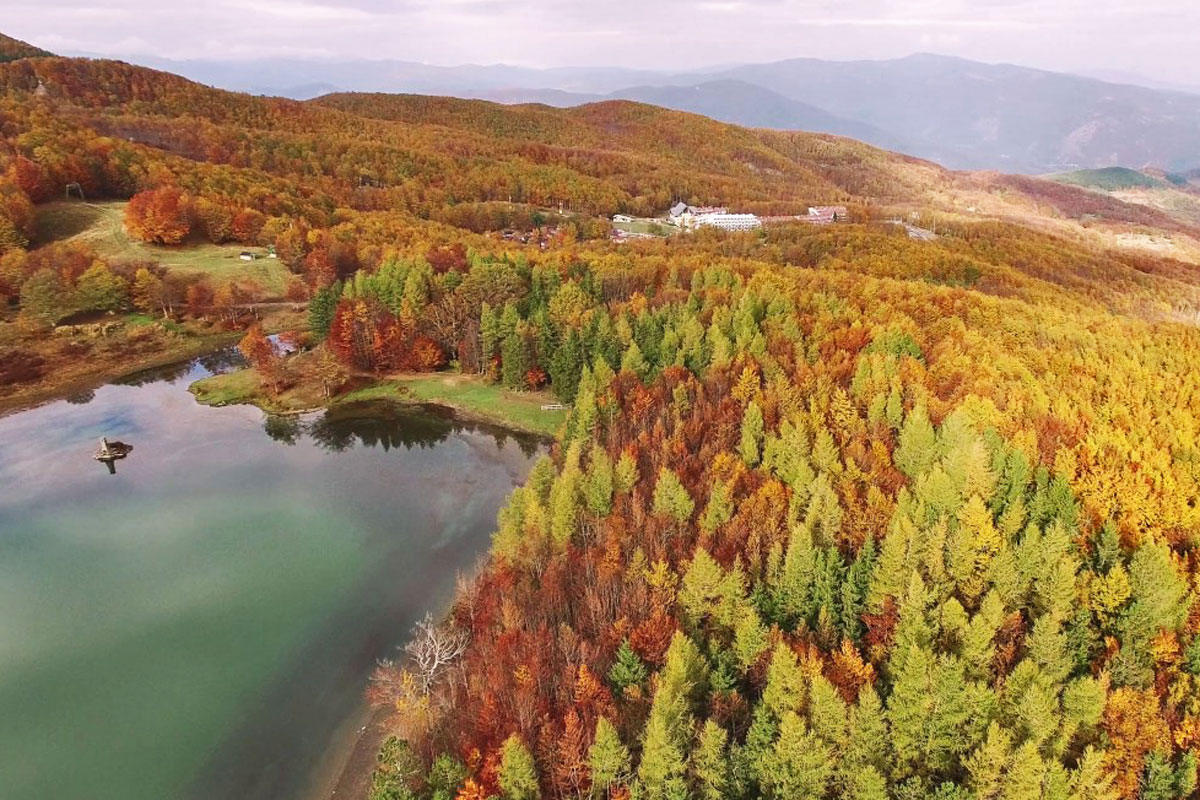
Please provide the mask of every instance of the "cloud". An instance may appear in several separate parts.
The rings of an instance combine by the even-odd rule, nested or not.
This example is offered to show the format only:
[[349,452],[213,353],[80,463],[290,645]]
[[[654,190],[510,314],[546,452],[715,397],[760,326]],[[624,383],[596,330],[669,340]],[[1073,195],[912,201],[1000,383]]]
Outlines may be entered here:
[[187,3],[158,0],[112,0],[101,5],[69,0],[0,0],[0,31],[55,49],[121,55],[147,54],[165,58],[250,58],[269,55],[410,60],[442,65],[505,62],[531,66],[608,65],[670,69],[807,56],[827,58],[888,58],[931,49],[948,54],[1053,68],[1115,68],[1148,72],[1169,72],[1200,83],[1200,64],[1188,56],[1200,25],[1200,5],[1192,0],[891,0],[609,0],[193,0]]
[[225,0],[230,12],[242,15],[248,14],[299,22],[338,22],[371,20],[375,15],[365,10],[353,7],[342,7],[289,0]]

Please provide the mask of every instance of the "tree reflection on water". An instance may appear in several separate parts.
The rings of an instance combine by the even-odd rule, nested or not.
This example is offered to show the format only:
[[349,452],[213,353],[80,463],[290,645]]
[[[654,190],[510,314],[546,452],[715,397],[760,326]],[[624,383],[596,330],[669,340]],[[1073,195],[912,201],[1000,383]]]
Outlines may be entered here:
[[338,406],[308,420],[296,416],[268,415],[264,422],[264,431],[273,440],[286,445],[294,445],[306,436],[327,452],[343,452],[359,445],[371,448],[377,447],[387,451],[394,449],[431,448],[445,441],[455,432],[472,431],[488,434],[498,447],[503,447],[511,438],[525,456],[533,456],[541,443],[535,435],[517,433],[495,426],[468,422],[455,417],[452,411],[438,406],[405,407],[386,402],[364,402]]

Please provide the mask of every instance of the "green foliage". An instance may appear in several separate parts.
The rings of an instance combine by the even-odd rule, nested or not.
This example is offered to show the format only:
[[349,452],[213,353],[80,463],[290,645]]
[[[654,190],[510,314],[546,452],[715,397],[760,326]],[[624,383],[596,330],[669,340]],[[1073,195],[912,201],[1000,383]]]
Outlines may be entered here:
[[629,750],[623,744],[615,728],[607,718],[601,716],[597,721],[593,742],[588,750],[588,765],[591,772],[591,779],[594,788],[603,792],[628,781],[631,773],[631,760]]
[[469,776],[466,766],[460,761],[446,754],[439,754],[433,761],[426,780],[426,785],[430,800],[454,800],[459,790]]
[[394,736],[389,736],[385,741],[377,757],[377,764],[372,774],[370,786],[368,790],[368,800],[416,800],[417,794],[414,787],[420,784],[423,770],[420,759],[412,750],[407,741],[402,740]]
[[660,470],[655,486],[653,497],[653,513],[664,515],[678,523],[684,523],[690,519],[694,511],[694,502],[687,490],[673,471],[664,467]]
[[57,272],[49,269],[43,269],[33,274],[22,286],[20,300],[22,313],[29,318],[48,326],[54,324],[72,311],[72,305],[68,289]]
[[608,674],[608,679],[618,694],[623,693],[628,687],[643,686],[648,676],[646,666],[633,650],[627,638],[622,643],[618,649],[613,663]]
[[76,282],[76,307],[85,310],[108,311],[116,312],[128,308],[130,300],[127,283],[102,264],[95,264],[81,275]]
[[611,511],[614,487],[614,476],[612,462],[604,448],[593,448],[590,465],[587,473],[585,493],[587,507],[590,512],[599,516],[605,516]]
[[742,420],[739,453],[748,466],[757,466],[760,460],[764,433],[764,424],[762,412],[758,405],[752,401],[747,406],[744,412]]
[[309,329],[316,341],[323,341],[329,333],[343,289],[341,282],[335,282],[330,285],[315,292],[310,300],[308,310],[308,319]]
[[900,432],[894,458],[896,465],[905,475],[914,480],[929,470],[937,456],[937,438],[924,407],[918,405],[906,418]]
[[504,743],[501,749],[501,760],[497,774],[497,778],[504,800],[538,800],[540,793],[536,764],[531,753],[518,736],[512,735]]

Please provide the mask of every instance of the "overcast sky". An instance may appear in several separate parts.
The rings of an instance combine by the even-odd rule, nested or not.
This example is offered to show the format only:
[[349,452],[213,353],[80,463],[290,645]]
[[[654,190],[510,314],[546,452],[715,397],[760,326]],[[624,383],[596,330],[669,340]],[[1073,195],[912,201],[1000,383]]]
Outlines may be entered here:
[[188,0],[0,0],[0,31],[61,53],[87,52],[134,59],[140,55],[227,60],[268,56],[397,59],[447,65],[500,62],[530,66],[593,65],[679,69],[806,56],[839,59],[896,57],[923,51],[1072,71],[1134,72],[1166,83],[1200,85],[1200,1],[1187,0],[585,0]]

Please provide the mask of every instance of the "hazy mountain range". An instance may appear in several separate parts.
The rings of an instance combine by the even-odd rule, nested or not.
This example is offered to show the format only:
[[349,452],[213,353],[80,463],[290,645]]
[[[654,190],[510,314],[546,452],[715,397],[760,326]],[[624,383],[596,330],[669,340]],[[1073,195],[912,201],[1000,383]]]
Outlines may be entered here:
[[1180,171],[1200,166],[1200,94],[1006,65],[995,65],[936,55],[916,55],[896,60],[842,62],[802,59],[683,73],[607,68],[532,69],[502,65],[433,66],[402,61],[337,61],[274,59],[249,62],[183,61],[143,58],[136,61],[222,88],[305,99],[336,91],[406,92],[569,107],[603,99],[629,99],[701,114],[740,125],[832,133],[931,159],[951,168],[1043,173],[1118,165]]

